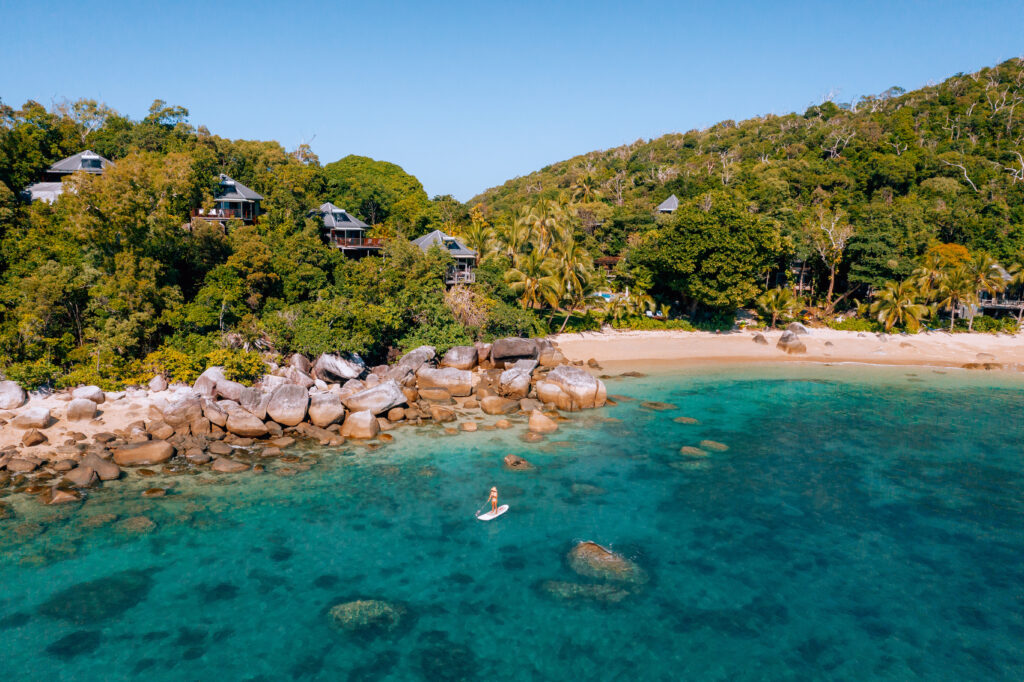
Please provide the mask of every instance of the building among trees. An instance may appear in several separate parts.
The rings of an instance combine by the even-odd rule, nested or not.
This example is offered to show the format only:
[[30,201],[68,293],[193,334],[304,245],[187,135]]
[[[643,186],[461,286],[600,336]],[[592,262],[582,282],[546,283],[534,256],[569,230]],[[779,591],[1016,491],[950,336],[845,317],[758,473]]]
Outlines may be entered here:
[[475,282],[475,268],[478,254],[459,240],[439,230],[435,230],[412,241],[417,247],[426,252],[435,245],[446,251],[454,258],[455,262],[449,269],[446,276],[446,283],[450,285],[459,284],[466,284]]
[[380,238],[367,238],[365,233],[369,225],[349,214],[344,210],[327,201],[315,210],[310,212],[311,217],[319,215],[323,222],[323,227],[329,244],[341,250],[346,256],[358,258],[370,254],[378,253],[384,244],[384,240]]
[[679,206],[679,198],[674,194],[673,194],[656,207],[656,212],[664,214],[670,214],[677,210]]
[[232,219],[237,219],[246,224],[253,224],[261,212],[260,203],[264,197],[243,184],[222,173],[220,177],[219,189],[214,199],[215,203],[214,207],[210,209],[197,208],[192,211],[192,218],[223,224]]
[[50,166],[41,182],[34,183],[21,192],[24,199],[31,201],[40,200],[52,204],[63,191],[63,178],[78,171],[94,174],[102,174],[113,162],[90,150],[86,150],[61,160]]

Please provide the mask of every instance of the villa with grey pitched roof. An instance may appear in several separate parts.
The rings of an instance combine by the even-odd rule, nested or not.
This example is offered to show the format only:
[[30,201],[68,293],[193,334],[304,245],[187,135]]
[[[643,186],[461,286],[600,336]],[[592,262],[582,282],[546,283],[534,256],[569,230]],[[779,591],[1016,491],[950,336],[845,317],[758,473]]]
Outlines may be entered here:
[[425,252],[435,246],[447,251],[456,262],[449,268],[446,278],[446,283],[450,285],[475,282],[475,268],[477,261],[478,254],[475,250],[471,249],[458,239],[436,229],[430,233],[416,239],[411,242]]
[[261,213],[260,203],[263,199],[262,195],[223,173],[219,177],[219,185],[217,193],[214,199],[214,207],[209,209],[198,208],[193,210],[191,216],[194,221],[198,219],[221,224],[226,226],[227,221],[234,219],[240,220],[246,224],[253,224]]
[[668,198],[656,207],[656,211],[663,214],[672,213],[679,208],[679,199],[673,194]]
[[34,184],[24,189],[21,196],[30,201],[40,200],[50,203],[54,202],[63,192],[63,178],[75,172],[83,172],[93,174],[101,174],[114,163],[90,150],[86,150],[56,162],[46,171],[43,181]]
[[347,256],[358,258],[368,254],[377,253],[384,246],[384,240],[380,238],[366,237],[365,233],[369,225],[349,214],[344,210],[327,201],[319,207],[309,213],[309,217],[320,217],[328,243],[342,251]]

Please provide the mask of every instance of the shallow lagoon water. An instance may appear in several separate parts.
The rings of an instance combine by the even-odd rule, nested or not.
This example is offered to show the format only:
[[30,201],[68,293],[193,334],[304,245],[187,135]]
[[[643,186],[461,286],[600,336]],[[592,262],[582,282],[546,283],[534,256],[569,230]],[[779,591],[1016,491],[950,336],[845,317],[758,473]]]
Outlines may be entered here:
[[[0,520],[0,660],[10,679],[83,680],[331,680],[800,679],[1024,679],[1024,420],[1024,381],[1014,376],[904,368],[788,366],[709,367],[608,382],[609,392],[634,398],[603,410],[579,413],[539,445],[518,440],[524,428],[447,436],[439,430],[398,429],[395,442],[373,452],[361,446],[317,450],[302,458],[313,468],[295,475],[176,476],[170,496],[143,500],[137,493],[163,479],[139,479],[98,491],[80,509],[42,509],[19,502],[15,519]],[[598,582],[572,573],[565,554],[584,538],[612,548],[638,563],[651,579],[616,604],[559,598],[544,590],[545,581]],[[383,599],[407,609],[399,628],[361,637],[332,630],[325,612],[335,603],[357,598]],[[511,512],[489,524],[472,518],[494,484]],[[703,440],[725,443],[729,450],[691,458],[678,452]],[[533,472],[504,471],[500,459],[513,451],[537,466]],[[648,409],[645,399],[672,403],[672,409]]]

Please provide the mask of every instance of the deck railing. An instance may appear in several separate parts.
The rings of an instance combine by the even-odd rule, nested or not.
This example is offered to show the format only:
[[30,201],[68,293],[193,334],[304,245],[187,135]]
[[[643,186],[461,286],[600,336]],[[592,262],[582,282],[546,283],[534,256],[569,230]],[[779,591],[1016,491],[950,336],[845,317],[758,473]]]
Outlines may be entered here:
[[449,272],[445,282],[448,284],[469,284],[475,282],[475,271],[460,271],[458,272]]
[[385,239],[381,238],[333,238],[332,240],[335,245],[340,248],[380,248],[384,246]]
[[210,209],[192,209],[191,214],[191,218],[198,218],[206,220],[227,220],[241,217],[238,211],[227,209],[220,209],[216,208]]

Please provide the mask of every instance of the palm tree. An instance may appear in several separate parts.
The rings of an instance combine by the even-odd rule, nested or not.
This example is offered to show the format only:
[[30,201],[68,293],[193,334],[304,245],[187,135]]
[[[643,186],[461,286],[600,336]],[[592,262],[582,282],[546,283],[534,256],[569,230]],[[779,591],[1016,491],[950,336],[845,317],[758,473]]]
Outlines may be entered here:
[[889,281],[883,288],[876,292],[874,301],[870,305],[869,310],[883,326],[887,332],[895,325],[905,326],[908,330],[915,332],[920,328],[920,322],[928,316],[929,312],[928,306],[917,303],[918,292],[910,281],[899,282]]
[[497,242],[495,232],[487,223],[472,222],[462,229],[462,236],[467,244],[479,254],[481,260],[485,260],[494,255],[497,249]]
[[514,266],[503,275],[506,282],[514,293],[520,296],[520,301],[523,308],[539,308],[543,302],[550,301],[551,296],[557,291],[557,282],[552,276],[552,264],[550,260],[541,255],[539,251],[531,251],[527,253],[515,255],[513,262]]
[[572,200],[577,203],[594,201],[600,196],[599,183],[589,174],[578,180],[573,186],[572,191]]
[[939,252],[929,251],[924,256],[919,266],[913,270],[911,276],[913,282],[922,298],[929,300],[941,289],[941,283],[951,267],[949,263]]
[[[1019,289],[1024,283],[1024,266],[1020,263],[1015,263],[1008,268],[1011,278],[1007,283],[1007,288],[1011,287]],[[1022,302],[1018,308],[1017,323],[1018,327],[1020,326],[1024,315],[1024,302]],[[1018,290],[1018,298],[1022,294]]]
[[592,258],[575,240],[559,241],[559,247],[554,253],[555,275],[558,282],[559,300],[557,306],[564,306],[567,313],[560,330],[564,330],[569,318],[577,308],[584,305],[588,296],[593,293],[597,285]]
[[[986,254],[979,254],[965,266],[973,287],[975,304],[977,302],[981,293],[987,293],[992,296],[1004,290],[1007,284],[999,265],[992,257]],[[969,331],[973,331],[973,323],[976,311],[972,308],[968,327]]]
[[954,329],[956,310],[960,305],[973,303],[977,298],[977,291],[974,280],[966,266],[960,266],[946,273],[939,284],[936,303],[941,308],[945,307],[949,309],[951,314],[950,331]]
[[770,328],[774,328],[776,324],[778,317],[783,314],[788,314],[800,307],[800,300],[789,288],[781,287],[777,287],[767,291],[757,298],[756,302],[758,307],[763,314],[771,316]]

